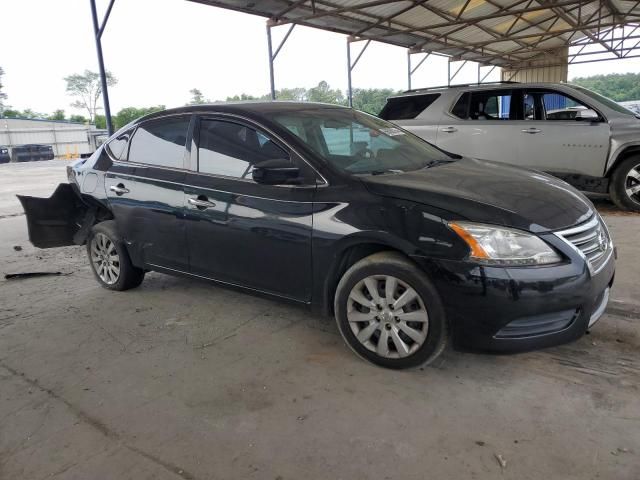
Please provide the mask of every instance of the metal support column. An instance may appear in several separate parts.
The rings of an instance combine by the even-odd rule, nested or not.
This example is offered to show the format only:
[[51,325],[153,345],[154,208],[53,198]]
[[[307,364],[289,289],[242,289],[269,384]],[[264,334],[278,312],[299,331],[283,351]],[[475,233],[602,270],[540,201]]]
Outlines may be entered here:
[[462,60],[462,65],[460,65],[453,75],[452,77],[451,74],[451,61],[448,62],[448,85],[450,86],[452,81],[455,79],[458,74],[464,67],[468,62],[469,61],[465,60],[463,62]]
[[[408,57],[407,55],[408,71],[408,90],[412,90],[412,77],[415,72],[419,69],[426,60],[430,57],[431,53],[426,53],[419,51],[413,51],[409,48],[407,51]],[[411,55],[419,53],[424,53],[424,56],[413,68],[411,62]]]
[[480,77],[480,71],[482,66],[479,63],[478,69],[479,75],[479,79],[478,83],[483,83],[488,77],[496,68],[496,66],[494,65],[492,65],[488,72],[484,75],[485,76]]
[[108,94],[108,88],[106,74],[103,57],[101,38],[105,28],[115,0],[110,0],[109,4],[101,25],[99,25],[95,0],[90,0],[95,40],[99,67],[99,71],[101,79],[101,84],[105,115],[107,130],[109,135],[113,135],[113,126],[111,116],[110,106]]
[[269,64],[270,78],[270,93],[272,101],[276,99],[275,79],[274,70],[274,62],[277,56],[292,32],[296,24],[292,24],[280,43],[275,52],[273,52],[273,48],[271,32],[271,28],[277,25],[276,21],[272,19],[269,19],[266,25],[268,49]]
[[347,48],[348,80],[348,87],[347,91],[349,107],[353,107],[353,100],[352,77],[352,72],[355,67],[371,42],[372,41],[368,39],[353,63],[351,61],[351,43],[362,40],[354,37],[350,36],[347,39]]

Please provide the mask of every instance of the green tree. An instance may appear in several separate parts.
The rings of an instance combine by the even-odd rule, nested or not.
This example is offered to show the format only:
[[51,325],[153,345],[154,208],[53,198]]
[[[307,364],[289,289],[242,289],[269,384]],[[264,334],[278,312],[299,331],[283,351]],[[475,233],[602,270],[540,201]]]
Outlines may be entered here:
[[200,90],[196,88],[192,88],[189,92],[191,95],[191,99],[188,104],[188,105],[192,105],[203,104],[208,103],[208,101],[204,96]]
[[3,91],[2,76],[4,75],[4,71],[2,67],[0,67],[0,116],[2,116],[4,111],[8,106],[5,105],[3,101],[7,99],[7,94]]
[[345,99],[344,95],[340,89],[332,89],[326,81],[322,81],[315,87],[313,87],[308,90],[306,96],[306,100],[313,102],[317,102],[337,104],[345,104]]
[[258,97],[248,94],[243,93],[241,94],[227,97],[225,101],[231,102],[232,101],[247,101],[264,100],[268,98],[269,97],[268,95],[260,97]]
[[60,109],[58,109],[48,116],[48,119],[51,120],[62,121],[66,119],[64,110]]
[[97,129],[106,129],[107,127],[106,122],[106,118],[105,116],[100,114],[96,114],[94,118],[93,123]]
[[[307,99],[308,93],[307,89],[300,87],[296,88],[284,88],[276,91],[276,100],[295,101],[304,101]],[[267,99],[271,96],[266,95]]]
[[[77,99],[70,105],[75,108],[86,110],[89,116],[89,120],[92,124],[99,109],[100,111],[99,102],[102,96],[102,86],[100,76],[98,73],[87,70],[82,74],[73,74],[64,78],[66,85],[66,90],[70,95]],[[109,72],[106,73],[108,87],[117,84],[117,79]]]
[[88,122],[88,121],[85,117],[81,115],[75,114],[76,115],[72,115],[69,117],[69,121],[75,123],[80,123],[84,124]]
[[113,119],[114,125],[116,129],[124,126],[136,119],[148,114],[163,110],[166,108],[164,105],[158,105],[156,106],[146,107],[142,108],[132,107],[127,107],[120,110]]
[[391,89],[353,89],[353,108],[364,111],[371,114],[376,115],[381,111],[385,104],[388,97],[398,92]]
[[46,118],[46,115],[36,112],[29,108],[27,108],[21,112],[20,116],[24,118],[33,119],[42,119]]
[[636,73],[627,73],[623,74],[608,74],[574,78],[571,82],[589,89],[601,94],[615,101],[640,100],[640,74]]
[[2,112],[2,116],[6,118],[18,118],[22,116],[20,111],[19,110],[11,109],[7,109]]

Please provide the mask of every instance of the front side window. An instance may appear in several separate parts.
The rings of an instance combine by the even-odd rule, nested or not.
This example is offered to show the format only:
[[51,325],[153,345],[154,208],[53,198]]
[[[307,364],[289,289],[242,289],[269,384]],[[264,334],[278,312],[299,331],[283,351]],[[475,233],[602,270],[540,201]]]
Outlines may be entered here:
[[390,123],[375,117],[354,110],[341,108],[310,107],[298,111],[274,116],[274,120],[290,131],[325,161],[338,169],[350,174],[372,174],[393,173],[416,170],[432,166],[440,161],[451,161],[452,157],[412,134],[402,130]]
[[289,154],[263,133],[249,126],[225,120],[201,120],[198,150],[198,172],[238,178],[251,178],[252,166],[265,160],[278,159],[289,159]]
[[128,158],[133,162],[172,168],[183,168],[186,140],[190,121],[189,117],[180,117],[156,120],[143,123],[137,129],[132,139]]
[[590,110],[587,106],[561,93],[555,92],[546,92],[540,94],[542,104],[544,108],[545,116],[545,120],[575,120],[576,118],[580,118],[585,111]]

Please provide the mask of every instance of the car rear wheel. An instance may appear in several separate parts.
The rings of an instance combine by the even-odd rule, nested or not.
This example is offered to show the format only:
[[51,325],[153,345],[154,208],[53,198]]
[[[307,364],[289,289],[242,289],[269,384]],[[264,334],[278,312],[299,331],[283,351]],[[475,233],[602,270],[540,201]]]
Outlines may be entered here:
[[441,354],[447,343],[448,331],[442,303],[438,294],[427,276],[404,256],[394,252],[381,252],[362,259],[347,270],[340,281],[336,291],[334,307],[338,327],[346,342],[354,352],[366,360],[383,367],[397,369],[416,367],[431,362]]
[[611,178],[611,198],[618,207],[625,210],[640,211],[640,156],[634,156],[624,160],[616,169]]
[[120,291],[127,290],[138,286],[143,282],[145,271],[132,265],[127,250],[118,235],[113,221],[105,221],[94,226],[87,242],[87,252],[92,270],[100,285],[108,289]]

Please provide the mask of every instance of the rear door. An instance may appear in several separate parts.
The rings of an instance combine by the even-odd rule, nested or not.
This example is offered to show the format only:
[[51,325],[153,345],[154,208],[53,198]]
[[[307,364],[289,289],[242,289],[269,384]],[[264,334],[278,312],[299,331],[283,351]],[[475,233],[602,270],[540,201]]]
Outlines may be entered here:
[[184,195],[183,184],[186,175],[185,164],[188,160],[191,115],[177,115],[146,121],[138,126],[128,144],[128,156],[115,161],[106,176],[105,185],[110,205],[114,214],[118,230],[127,243],[129,251],[135,264],[184,271],[188,271],[188,255],[184,219]]
[[297,300],[308,301],[311,295],[311,238],[315,177],[310,175],[308,184],[292,186],[261,185],[253,181],[251,172],[254,164],[269,159],[286,159],[305,170],[305,164],[279,140],[254,123],[232,117],[215,116],[200,118],[197,137],[197,149],[192,152],[192,169],[186,181],[187,230],[190,259],[190,271],[194,274],[279,295]]
[[517,120],[522,117],[518,102],[519,94],[518,90],[504,89],[465,92],[460,95],[449,111],[444,114],[439,124],[436,145],[447,151],[469,157],[514,164],[518,163],[518,130]]
[[609,124],[592,108],[562,92],[551,89],[524,89],[523,102],[526,111],[525,118],[517,134],[520,160],[522,166],[559,174],[578,174],[599,177],[603,175],[608,151],[610,132]]

